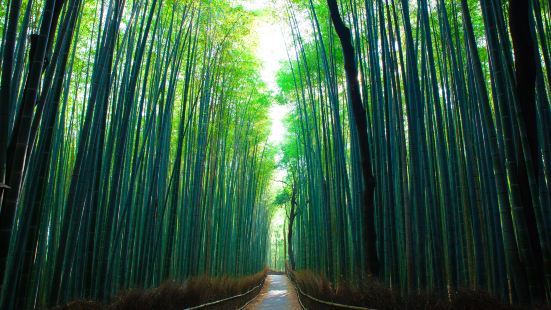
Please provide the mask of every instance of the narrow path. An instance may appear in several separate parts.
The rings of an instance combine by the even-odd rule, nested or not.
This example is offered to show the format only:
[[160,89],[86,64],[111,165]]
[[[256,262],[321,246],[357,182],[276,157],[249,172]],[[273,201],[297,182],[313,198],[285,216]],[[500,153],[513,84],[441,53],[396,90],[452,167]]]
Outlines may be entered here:
[[262,310],[283,309],[300,310],[301,308],[299,305],[295,290],[285,275],[268,275],[264,286],[256,299],[246,310]]

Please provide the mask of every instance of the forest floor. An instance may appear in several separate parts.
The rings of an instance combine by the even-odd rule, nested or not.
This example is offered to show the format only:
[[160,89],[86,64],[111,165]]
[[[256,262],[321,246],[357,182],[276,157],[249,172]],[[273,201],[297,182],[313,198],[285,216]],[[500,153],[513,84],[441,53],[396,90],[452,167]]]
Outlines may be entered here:
[[268,275],[262,288],[255,301],[246,308],[248,310],[260,310],[283,309],[289,309],[296,310],[301,309],[295,290],[286,275]]

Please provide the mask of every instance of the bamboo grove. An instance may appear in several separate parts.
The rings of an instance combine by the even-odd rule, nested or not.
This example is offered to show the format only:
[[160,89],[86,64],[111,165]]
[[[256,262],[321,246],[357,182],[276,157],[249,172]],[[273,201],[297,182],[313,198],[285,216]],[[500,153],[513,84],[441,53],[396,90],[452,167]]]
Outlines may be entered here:
[[251,25],[251,13],[222,1],[116,0],[94,1],[72,0],[2,0],[2,65],[0,127],[1,178],[2,184],[0,242],[2,281],[0,300],[2,309],[20,309],[54,305],[76,298],[105,300],[122,288],[153,287],[168,279],[182,280],[195,275],[242,275],[255,273],[264,268],[267,244],[269,223],[266,190],[274,165],[274,150],[266,143],[269,131],[268,112],[270,97],[259,77],[259,64],[247,42]]
[[[367,272],[363,226],[375,225],[379,279],[405,294],[428,290],[445,294],[464,287],[488,291],[508,302],[523,303],[551,301],[551,273],[550,127],[551,63],[551,7],[548,1],[459,0],[414,0],[338,1],[340,12],[352,35],[362,99],[367,115],[369,156],[374,177],[374,216],[365,221],[362,192],[366,185],[361,173],[360,141],[343,69],[343,53],[325,1],[288,1],[282,17],[292,33],[288,41],[289,59],[279,73],[278,83],[282,91],[279,100],[294,107],[288,121],[289,137],[284,147],[282,164],[288,171],[285,192],[289,225],[291,265],[323,274],[332,281],[346,280],[358,283],[377,272]],[[521,48],[532,44],[528,59],[533,59],[533,93],[526,92],[531,76],[522,75],[522,52],[518,44],[518,28],[526,29]],[[514,29],[520,14],[525,20]]]

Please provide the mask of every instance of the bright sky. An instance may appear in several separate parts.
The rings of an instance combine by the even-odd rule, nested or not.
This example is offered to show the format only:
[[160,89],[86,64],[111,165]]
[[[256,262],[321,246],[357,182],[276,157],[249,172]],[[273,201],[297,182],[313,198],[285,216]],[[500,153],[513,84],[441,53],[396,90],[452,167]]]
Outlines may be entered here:
[[[276,80],[276,75],[281,66],[280,62],[285,60],[287,56],[284,37],[280,26],[275,21],[268,17],[258,18],[257,25],[258,44],[257,55],[262,63],[261,77],[267,85],[270,90],[277,94],[278,88]],[[270,115],[272,123],[271,134],[269,139],[272,144],[277,144],[283,141],[286,130],[283,124],[283,120],[289,109],[285,106],[274,104],[270,110]]]
[[[281,66],[280,62],[286,60],[287,56],[285,41],[282,31],[283,27],[279,22],[277,18],[268,16],[269,14],[258,16],[254,26],[255,33],[254,34],[258,43],[256,54],[262,65],[261,77],[272,92],[277,93],[278,89],[276,79],[276,75]],[[286,129],[283,123],[283,121],[288,111],[288,107],[275,104],[270,109],[270,116],[272,123],[271,133],[269,138],[269,142],[276,145],[282,142],[286,133]],[[237,0],[236,3],[240,4],[248,10],[260,10],[273,8],[277,0]]]
[[[262,65],[261,77],[266,84],[269,90],[277,95],[278,89],[276,78],[276,74],[281,67],[281,63],[287,60],[287,54],[284,34],[282,32],[286,25],[282,25],[280,19],[271,15],[269,10],[277,11],[277,7],[281,5],[279,0],[232,0],[239,4],[250,11],[265,10],[265,14],[259,14],[259,17],[255,20],[254,31],[255,40],[257,44],[256,54]],[[276,146],[284,141],[287,130],[283,122],[289,111],[289,107],[274,103],[271,107],[269,114],[272,125],[269,140],[271,144]],[[272,188],[274,192],[283,185],[279,182],[285,178],[286,172],[284,169],[277,169],[273,177]],[[280,160],[282,154],[276,154],[276,162]]]

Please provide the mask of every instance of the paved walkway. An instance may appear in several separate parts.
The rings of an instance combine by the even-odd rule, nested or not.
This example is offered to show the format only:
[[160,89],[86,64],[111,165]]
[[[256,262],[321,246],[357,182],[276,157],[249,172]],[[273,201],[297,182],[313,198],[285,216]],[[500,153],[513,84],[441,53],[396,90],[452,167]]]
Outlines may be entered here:
[[300,308],[294,288],[285,275],[268,275],[263,288],[256,299],[247,309],[251,310],[255,309],[260,310],[285,309],[300,310]]

